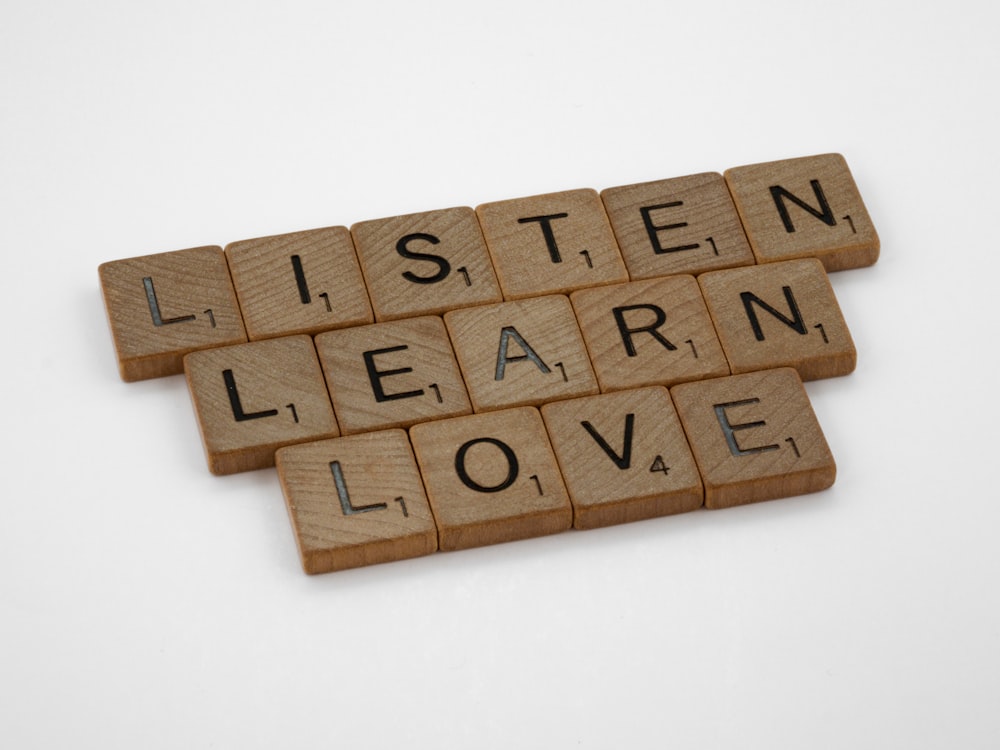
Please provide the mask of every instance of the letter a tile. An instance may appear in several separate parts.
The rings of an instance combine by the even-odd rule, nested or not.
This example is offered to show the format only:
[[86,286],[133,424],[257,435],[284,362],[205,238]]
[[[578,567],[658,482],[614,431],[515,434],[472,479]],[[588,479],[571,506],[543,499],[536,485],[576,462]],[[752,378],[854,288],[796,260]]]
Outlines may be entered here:
[[754,254],[759,264],[808,257],[818,258],[829,272],[872,265],[879,256],[879,239],[845,159],[839,154],[819,155],[737,167],[727,170],[725,176]]
[[338,436],[339,432],[312,340],[305,335],[273,339],[193,353],[185,357],[185,371],[210,470],[215,474],[229,474],[273,466],[275,449],[288,445]]
[[437,532],[407,435],[403,430],[388,430],[285,447],[276,452],[276,465],[304,570],[310,574],[327,572],[427,555],[437,549]]
[[705,489],[705,507],[714,509],[810,493],[828,488],[835,481],[835,463],[801,381],[793,368],[782,368],[678,385],[670,391],[699,468]]
[[572,508],[539,412],[531,406],[420,424],[410,428],[410,436],[438,528],[440,550],[453,550],[498,543],[555,533],[571,528]]
[[689,511],[701,507],[703,500],[702,484],[686,438],[666,389],[656,386],[546,404],[541,411],[574,508],[574,528],[588,529]]

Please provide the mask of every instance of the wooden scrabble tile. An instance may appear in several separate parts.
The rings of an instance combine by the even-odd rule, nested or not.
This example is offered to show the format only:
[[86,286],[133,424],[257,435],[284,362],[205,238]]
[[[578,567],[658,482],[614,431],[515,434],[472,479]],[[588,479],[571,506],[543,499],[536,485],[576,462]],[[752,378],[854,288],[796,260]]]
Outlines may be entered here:
[[698,280],[733,374],[784,366],[795,367],[804,381],[849,374],[856,364],[856,350],[823,266],[814,258],[704,273]]
[[754,264],[755,261],[725,181],[721,174],[713,172],[605,189],[601,195],[631,279],[644,279],[676,274],[697,274],[705,271]]
[[434,315],[328,332],[317,336],[315,342],[341,431],[346,434],[396,427],[407,427],[418,422],[472,413],[472,407],[442,319]]
[[438,528],[440,550],[453,550],[504,542],[559,532],[571,528],[572,509],[539,412],[531,406],[419,424],[410,428],[410,436]]
[[705,489],[705,507],[714,509],[809,493],[828,488],[835,481],[835,463],[800,379],[794,369],[782,368],[678,385],[670,391],[699,468]]
[[427,555],[437,550],[437,532],[406,432],[402,430],[388,430],[285,447],[276,451],[276,465],[304,570],[311,574],[327,572]]
[[628,276],[599,195],[592,189],[580,189],[483,204],[476,209],[505,299],[510,300],[555,293],[566,293],[575,289],[629,280]]
[[210,470],[215,474],[228,474],[273,466],[275,449],[288,445],[337,436],[339,433],[311,337],[300,335],[195,352],[185,357],[185,371]]
[[574,508],[574,528],[588,529],[688,511],[701,507],[703,500],[702,483],[686,438],[666,388],[650,387],[551,403],[542,407],[541,412]]
[[664,385],[730,374],[730,370],[695,278],[688,274],[575,291],[570,297],[602,392],[657,384]]
[[227,345],[247,341],[244,327],[221,246],[205,246],[108,262],[98,266],[104,300],[122,379],[129,382],[182,373],[184,354],[201,349]]
[[444,318],[475,412],[526,405],[537,405],[548,401],[598,393],[598,385],[568,298],[560,294],[449,312]]
[[879,239],[845,159],[839,154],[819,155],[737,167],[726,171],[725,176],[754,254],[760,263],[807,257],[819,258],[828,272],[871,265],[879,256]]
[[440,314],[448,310],[503,300],[475,212],[467,206],[446,209],[360,222],[353,225],[351,229],[376,318],[381,321],[431,314]]
[[345,227],[337,226],[240,241],[227,245],[225,251],[250,341],[300,333],[312,333],[373,322],[374,318],[349,231]]

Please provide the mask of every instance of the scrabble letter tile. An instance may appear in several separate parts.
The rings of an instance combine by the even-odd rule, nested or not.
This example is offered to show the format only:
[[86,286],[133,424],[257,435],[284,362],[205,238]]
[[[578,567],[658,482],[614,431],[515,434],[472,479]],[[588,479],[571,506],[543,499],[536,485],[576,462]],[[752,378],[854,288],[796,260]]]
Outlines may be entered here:
[[312,341],[308,336],[302,335],[249,343],[192,353],[184,359],[186,375],[210,470],[215,474],[228,474],[273,466],[275,449],[291,444],[338,436],[338,429]]
[[823,266],[815,259],[799,260],[712,272],[701,275],[698,279],[733,374],[786,366],[795,367],[804,381],[849,374],[856,366],[856,350]]
[[583,287],[627,281],[628,276],[599,195],[589,188],[483,204],[476,209],[505,299],[511,300],[553,293],[564,293]]
[[649,387],[546,404],[541,410],[574,510],[574,528],[588,529],[688,511],[701,507],[703,500],[702,484],[686,438],[666,389],[661,387]]
[[327,572],[427,555],[437,550],[437,532],[407,435],[403,430],[388,430],[285,447],[276,451],[276,465],[304,570],[310,574]]
[[710,270],[755,264],[754,258],[724,179],[721,174],[713,172],[605,189],[601,195],[631,279],[644,279],[676,274],[695,274]]
[[569,299],[561,294],[449,312],[444,317],[474,409],[478,412],[524,405],[537,405],[548,401],[597,393],[598,387]]
[[754,254],[760,263],[808,257],[818,257],[829,272],[871,265],[876,262],[879,252],[879,239],[845,160],[840,154],[826,154],[731,168],[725,172],[725,176]]
[[443,321],[434,315],[328,332],[317,336],[315,342],[341,431],[346,434],[396,427],[407,427],[418,422],[472,413],[472,408]]
[[302,333],[311,333],[374,322],[374,318],[350,235],[346,227],[331,227],[234,242],[226,246],[225,251],[250,340]]
[[677,385],[670,391],[699,468],[705,488],[705,507],[714,509],[809,493],[828,488],[835,481],[835,463],[796,370],[783,368]]
[[664,385],[731,374],[696,279],[688,274],[575,291],[570,297],[602,392],[657,384]]
[[201,349],[246,342],[246,334],[222,249],[214,245],[108,262],[98,267],[105,304],[122,379],[129,382],[182,373],[184,354]]
[[539,412],[531,406],[414,425],[410,430],[410,436],[437,525],[441,550],[454,550],[504,542],[559,532],[571,528],[572,509]]
[[353,225],[351,229],[376,318],[380,321],[440,313],[456,308],[501,301],[502,297],[475,212],[467,206],[360,222]]

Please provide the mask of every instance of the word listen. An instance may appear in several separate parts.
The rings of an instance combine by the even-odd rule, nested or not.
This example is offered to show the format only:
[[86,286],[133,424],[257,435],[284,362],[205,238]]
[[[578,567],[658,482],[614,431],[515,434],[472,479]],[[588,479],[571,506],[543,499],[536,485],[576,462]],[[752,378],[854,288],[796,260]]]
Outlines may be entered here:
[[318,573],[541,535],[810,493],[833,485],[836,467],[802,382],[852,373],[857,354],[827,273],[873,264],[880,253],[878,237],[843,156],[826,154],[605,189],[582,189],[394,217],[125,259],[102,264],[99,273],[121,377],[127,381],[185,373],[210,470],[219,475],[276,466],[305,571]]

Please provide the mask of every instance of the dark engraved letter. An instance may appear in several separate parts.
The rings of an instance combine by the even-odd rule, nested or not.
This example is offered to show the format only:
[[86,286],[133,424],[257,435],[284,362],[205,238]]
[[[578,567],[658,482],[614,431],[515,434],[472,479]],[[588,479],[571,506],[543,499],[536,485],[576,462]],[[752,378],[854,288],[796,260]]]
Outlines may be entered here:
[[811,180],[810,184],[820,205],[820,209],[816,209],[794,195],[781,186],[771,186],[769,189],[787,233],[792,233],[796,231],[784,199],[790,200],[813,216],[830,226],[836,226],[836,219],[818,180]]
[[730,423],[726,412],[727,408],[759,403],[758,398],[737,401],[714,405],[715,412],[726,439],[730,451],[733,456],[743,456],[777,450],[781,447],[776,444],[761,446],[752,448],[742,449],[736,441],[735,431],[765,426],[766,422],[764,420],[734,425]]
[[346,516],[378,510],[383,510],[387,508],[387,503],[377,503],[364,506],[354,506],[351,501],[341,466],[339,461],[332,461],[330,465],[343,514]]
[[147,301],[154,326],[159,327],[164,325],[195,320],[195,314],[165,319],[162,318],[156,294],[151,277],[143,277],[143,283],[146,294]]
[[[666,312],[657,305],[649,304],[637,304],[613,308],[613,313],[628,356],[633,357],[637,354],[631,335],[638,333],[648,333],[668,350],[676,350],[676,346],[656,330],[666,322]],[[650,325],[631,328],[626,324],[624,313],[632,310],[648,310],[654,313],[655,321]]]
[[438,268],[437,272],[430,276],[420,276],[410,271],[403,272],[402,276],[412,282],[422,284],[430,284],[440,282],[449,275],[451,268],[450,263],[444,257],[432,254],[410,251],[406,245],[415,240],[422,240],[435,245],[441,241],[436,236],[424,233],[415,233],[406,235],[398,240],[396,248],[397,253],[407,259],[423,260],[436,264]]
[[752,305],[755,304],[801,335],[807,335],[806,326],[791,290],[789,286],[783,286],[782,289],[792,317],[787,317],[752,293],[744,291],[740,294],[745,310],[755,336],[756,340],[763,341],[765,337],[755,310]]
[[534,222],[539,222],[552,263],[560,263],[562,260],[551,224],[551,220],[569,217],[567,213],[559,213],[557,214],[547,215],[532,217],[518,218],[518,223],[524,224]]
[[235,420],[240,422],[267,417],[275,416],[279,413],[277,409],[273,409],[248,413],[244,412],[235,381],[234,375],[232,369],[226,369],[222,373]]
[[408,349],[407,344],[374,350],[364,351],[363,356],[368,376],[370,380],[375,398],[378,403],[382,402],[419,396],[425,394],[422,389],[391,394],[386,394],[381,382],[383,378],[395,375],[409,373],[413,371],[409,366],[390,370],[378,370],[375,365],[374,359],[376,355],[384,354]]
[[635,416],[633,412],[626,415],[626,416],[622,455],[619,456],[596,430],[589,421],[582,421],[581,424],[621,471],[630,468]]
[[311,296],[305,276],[300,256],[296,254],[290,256],[292,266],[300,298],[301,304],[309,304],[311,301]]
[[[494,438],[484,437],[467,441],[459,448],[455,458],[455,469],[461,481],[469,488],[482,493],[492,493],[501,491],[511,486],[518,476],[519,468],[517,457],[511,448],[506,443]],[[481,485],[470,477],[465,466],[467,452],[470,448],[479,443],[488,443],[499,448],[508,462],[508,472],[506,478],[499,484],[491,486]]]
[[[528,359],[534,363],[543,373],[548,374],[551,370],[524,339],[513,326],[504,326],[501,331],[495,375],[495,381],[503,380],[507,363]],[[507,352],[510,338],[514,339],[526,354],[515,356],[508,356]]]
[[644,206],[639,208],[644,224],[655,254],[661,254],[696,249],[700,247],[699,243],[681,245],[669,247],[663,247],[660,242],[658,232],[682,228],[688,226],[688,222],[679,222],[661,225],[655,225],[652,220],[651,213],[657,210],[682,206],[683,201],[675,201],[667,203],[650,206]]

